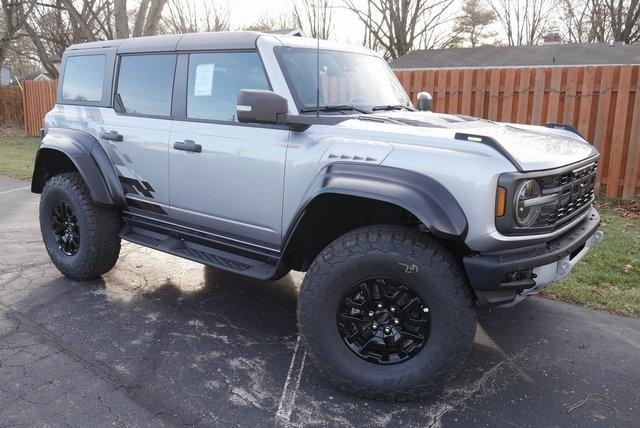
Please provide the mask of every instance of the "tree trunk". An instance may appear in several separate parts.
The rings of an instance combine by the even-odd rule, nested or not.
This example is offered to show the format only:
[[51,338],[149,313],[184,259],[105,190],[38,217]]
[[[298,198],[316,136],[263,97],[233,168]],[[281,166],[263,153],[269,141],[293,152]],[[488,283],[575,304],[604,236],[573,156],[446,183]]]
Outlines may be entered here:
[[149,0],[141,0],[138,12],[137,11],[132,37],[139,37],[143,35],[144,28],[149,6]]
[[70,19],[71,19],[80,31],[82,38],[86,41],[95,41],[96,39],[95,35],[92,30],[88,26],[85,18],[83,18],[74,5],[72,0],[63,0],[63,3],[69,14]]
[[0,69],[2,69],[2,65],[3,66],[6,59],[7,54],[7,50],[3,43],[0,43]]
[[127,0],[114,0],[114,8],[115,30],[115,34],[117,39],[129,38],[129,29],[127,11]]
[[50,55],[37,33],[34,29],[29,23],[25,22],[24,25],[24,29],[31,39],[41,63],[45,69],[50,75],[54,79],[58,79],[58,71],[51,59]]
[[162,11],[167,1],[168,0],[151,0],[150,8],[147,15],[146,20],[143,36],[151,36],[157,34],[159,25],[162,15]]

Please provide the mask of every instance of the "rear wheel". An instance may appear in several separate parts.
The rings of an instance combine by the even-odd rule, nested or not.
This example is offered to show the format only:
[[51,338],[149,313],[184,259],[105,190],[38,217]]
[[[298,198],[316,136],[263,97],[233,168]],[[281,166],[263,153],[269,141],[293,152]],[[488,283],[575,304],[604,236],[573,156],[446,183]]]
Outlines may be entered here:
[[79,173],[67,173],[52,177],[46,184],[41,195],[40,210],[40,224],[43,241],[53,263],[60,272],[71,279],[84,280],[96,278],[109,271],[115,264],[119,256],[120,246],[119,230],[121,225],[118,211],[108,208],[95,205],[85,184]]
[[366,397],[389,400],[407,400],[434,392],[459,370],[470,350],[475,336],[476,320],[464,273],[455,257],[439,243],[420,232],[396,226],[372,226],[356,230],[341,237],[325,248],[312,264],[302,284],[298,308],[299,327],[311,357],[322,373],[344,390]]

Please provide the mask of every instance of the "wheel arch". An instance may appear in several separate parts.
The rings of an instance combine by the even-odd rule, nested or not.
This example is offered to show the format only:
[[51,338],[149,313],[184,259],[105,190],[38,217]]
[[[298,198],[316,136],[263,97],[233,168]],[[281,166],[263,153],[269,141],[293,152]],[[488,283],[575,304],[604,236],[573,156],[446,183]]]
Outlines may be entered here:
[[447,189],[432,178],[413,172],[391,167],[344,163],[336,163],[328,166],[322,171],[307,190],[304,200],[285,236],[282,260],[290,267],[304,270],[321,250],[326,245],[341,235],[359,227],[375,224],[391,224],[415,227],[422,225],[427,231],[443,241],[464,242],[468,228],[467,219],[460,205]]
[[120,208],[126,206],[123,191],[114,168],[105,151],[95,138],[89,134],[82,131],[54,128],[48,130],[36,155],[31,187],[32,192],[41,193],[47,180],[52,176],[62,173],[77,171],[82,177],[89,190],[91,197],[95,203]]

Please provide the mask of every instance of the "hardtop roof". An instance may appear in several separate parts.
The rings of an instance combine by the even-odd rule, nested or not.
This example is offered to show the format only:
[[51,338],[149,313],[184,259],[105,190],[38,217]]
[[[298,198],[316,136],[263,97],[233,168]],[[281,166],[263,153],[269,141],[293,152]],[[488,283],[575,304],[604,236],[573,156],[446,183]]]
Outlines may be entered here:
[[[263,37],[269,37],[281,45],[296,47],[307,47],[312,48],[318,46],[318,40],[304,37],[251,31],[226,31],[224,32],[211,32],[153,36],[91,42],[72,45],[67,50],[68,54],[85,50],[107,48],[115,48],[118,53],[144,53],[175,51],[215,50],[232,50],[255,49],[258,38]],[[336,49],[360,53],[373,54],[373,52],[361,46],[351,46],[325,40],[319,40],[320,48],[331,49]]]
[[244,31],[236,32],[220,32],[196,33],[140,37],[132,38],[90,42],[72,45],[66,50],[71,51],[106,48],[116,48],[119,53],[150,52],[158,52],[180,50],[221,49],[250,49],[255,48],[257,38],[264,33]]

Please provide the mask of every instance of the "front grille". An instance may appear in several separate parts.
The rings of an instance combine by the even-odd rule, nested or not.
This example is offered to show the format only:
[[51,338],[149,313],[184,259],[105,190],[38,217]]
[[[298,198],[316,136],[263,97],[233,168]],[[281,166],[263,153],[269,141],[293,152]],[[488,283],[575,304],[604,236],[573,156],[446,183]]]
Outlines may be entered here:
[[543,195],[556,193],[559,195],[557,203],[543,206],[539,218],[532,227],[554,227],[559,225],[570,219],[593,201],[594,197],[597,166],[597,161],[587,165],[565,173],[538,178]]

